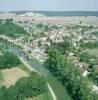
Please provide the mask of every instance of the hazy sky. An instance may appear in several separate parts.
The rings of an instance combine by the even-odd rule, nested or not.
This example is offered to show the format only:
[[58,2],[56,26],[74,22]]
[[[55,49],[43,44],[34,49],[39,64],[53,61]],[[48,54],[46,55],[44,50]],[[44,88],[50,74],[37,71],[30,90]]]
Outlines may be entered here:
[[21,10],[41,10],[52,11],[50,10],[59,11],[98,11],[98,0],[0,0],[0,11],[11,11],[18,10],[16,11]]

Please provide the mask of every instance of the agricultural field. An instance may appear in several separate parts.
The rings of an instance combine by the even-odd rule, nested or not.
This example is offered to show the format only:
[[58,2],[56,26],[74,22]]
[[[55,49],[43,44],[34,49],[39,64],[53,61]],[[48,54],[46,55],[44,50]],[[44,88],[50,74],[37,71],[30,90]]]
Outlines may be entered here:
[[1,84],[7,87],[11,87],[10,86],[15,84],[17,80],[18,81],[20,78],[24,77],[28,77],[29,75],[24,71],[17,67],[15,68],[7,69],[3,69],[1,70],[2,76],[0,75],[2,79],[3,76],[3,80]]

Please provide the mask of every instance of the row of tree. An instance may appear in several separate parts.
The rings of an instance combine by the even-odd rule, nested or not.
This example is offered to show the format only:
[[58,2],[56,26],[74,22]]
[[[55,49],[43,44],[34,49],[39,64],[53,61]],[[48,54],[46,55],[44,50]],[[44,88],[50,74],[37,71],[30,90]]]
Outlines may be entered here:
[[46,82],[43,77],[39,76],[38,74],[33,72],[34,73],[30,73],[32,74],[28,77],[20,78],[22,79],[18,80],[14,86],[9,86],[11,87],[7,88],[4,86],[0,87],[0,100],[24,100],[28,98],[32,98],[33,99],[35,97],[44,93],[47,93],[48,91],[47,85]]
[[90,88],[89,87],[87,83],[88,81],[83,77],[82,76],[80,73],[80,70],[69,62],[69,60],[62,55],[61,54],[58,50],[53,47],[52,47],[48,49],[48,57],[44,64],[46,68],[47,67],[53,75],[57,77],[58,80],[62,82],[62,83],[65,87],[66,89],[67,87],[68,92],[71,96],[73,99],[74,100],[97,100],[98,98],[98,96],[94,94]]

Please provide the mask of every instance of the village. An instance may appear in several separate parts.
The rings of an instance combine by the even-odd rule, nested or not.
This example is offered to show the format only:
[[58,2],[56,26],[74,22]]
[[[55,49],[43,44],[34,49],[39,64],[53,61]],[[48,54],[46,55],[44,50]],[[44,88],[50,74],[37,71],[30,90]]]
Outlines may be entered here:
[[[29,33],[28,37],[27,35],[22,36],[18,38],[15,38],[3,35],[0,35],[0,38],[3,38],[14,44],[19,46],[26,52],[30,53],[30,55],[31,55],[37,59],[42,62],[47,58],[47,54],[45,53],[45,49],[52,44],[50,43],[53,42],[57,43],[62,42],[64,41],[64,37],[66,37],[70,39],[72,46],[73,48],[74,46],[75,50],[74,52],[69,51],[67,52],[69,56],[73,56],[75,52],[77,52],[80,48],[81,50],[81,42],[86,43],[93,42],[93,43],[97,41],[98,39],[98,37],[92,33],[97,32],[98,32],[98,27],[95,25],[86,24],[82,24],[82,22],[81,22],[74,24],[67,23],[65,24],[52,24],[44,22],[42,23],[32,23],[29,21],[24,22],[26,21],[17,21],[13,19],[13,23],[14,22],[23,27],[24,27],[24,29]],[[81,64],[80,66],[82,66]]]
[[[83,77],[88,77],[89,74],[92,73],[89,68],[90,64],[84,60],[80,61],[80,55],[82,55],[82,53],[89,51],[89,48],[81,47],[85,45],[85,44],[92,43],[97,43],[98,41],[98,29],[97,25],[90,24],[86,24],[83,22],[81,20],[75,23],[56,23],[40,22],[36,22],[36,21],[29,18],[29,20],[25,19],[26,20],[20,20],[20,18],[22,19],[23,17],[22,15],[21,17],[19,16],[16,18],[11,17],[7,18],[10,19],[10,20],[17,25],[18,25],[21,27],[23,27],[28,34],[22,35],[19,37],[13,37],[0,34],[0,38],[8,41],[14,45],[15,45],[25,52],[30,56],[27,57],[32,57],[36,59],[40,62],[43,63],[47,58],[47,56],[46,49],[52,45],[54,43],[63,43],[65,39],[71,43],[71,49],[69,50],[65,50],[65,51],[64,55],[68,58],[71,63],[80,70]],[[93,53],[95,54],[91,54],[95,57],[91,58],[86,58],[90,60],[90,62],[97,62],[93,64],[96,66],[96,70],[98,66],[97,60],[98,62],[98,53],[96,53],[97,51],[98,43],[97,46],[95,48],[96,52]],[[96,84],[94,82],[93,86],[91,83],[92,91],[98,92],[98,88]],[[39,15],[38,14],[35,18],[39,16]],[[5,21],[5,18],[2,19]],[[41,14],[40,16],[43,17]],[[18,17],[19,17],[19,19],[18,21]],[[46,17],[45,15],[44,17]],[[93,52],[93,49],[92,50]]]

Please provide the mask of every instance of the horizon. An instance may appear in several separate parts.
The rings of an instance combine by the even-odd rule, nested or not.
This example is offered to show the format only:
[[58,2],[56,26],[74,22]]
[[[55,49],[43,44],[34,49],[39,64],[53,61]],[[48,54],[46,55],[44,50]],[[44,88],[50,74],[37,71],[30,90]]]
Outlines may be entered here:
[[98,11],[58,11],[54,10],[50,11],[44,10],[13,10],[9,11],[0,11],[1,12],[5,12],[3,13],[9,12],[7,13],[14,12],[98,12]]
[[[97,7],[98,1],[96,0],[73,0],[75,1],[71,0],[57,0],[59,1],[55,0],[49,0],[45,1],[47,0],[42,0],[39,2],[38,0],[34,1],[36,0],[24,0],[26,1],[22,0],[21,1],[19,0],[0,0],[0,13],[2,10],[2,12],[17,11],[98,11],[98,5]],[[88,4],[89,2],[89,6]]]

